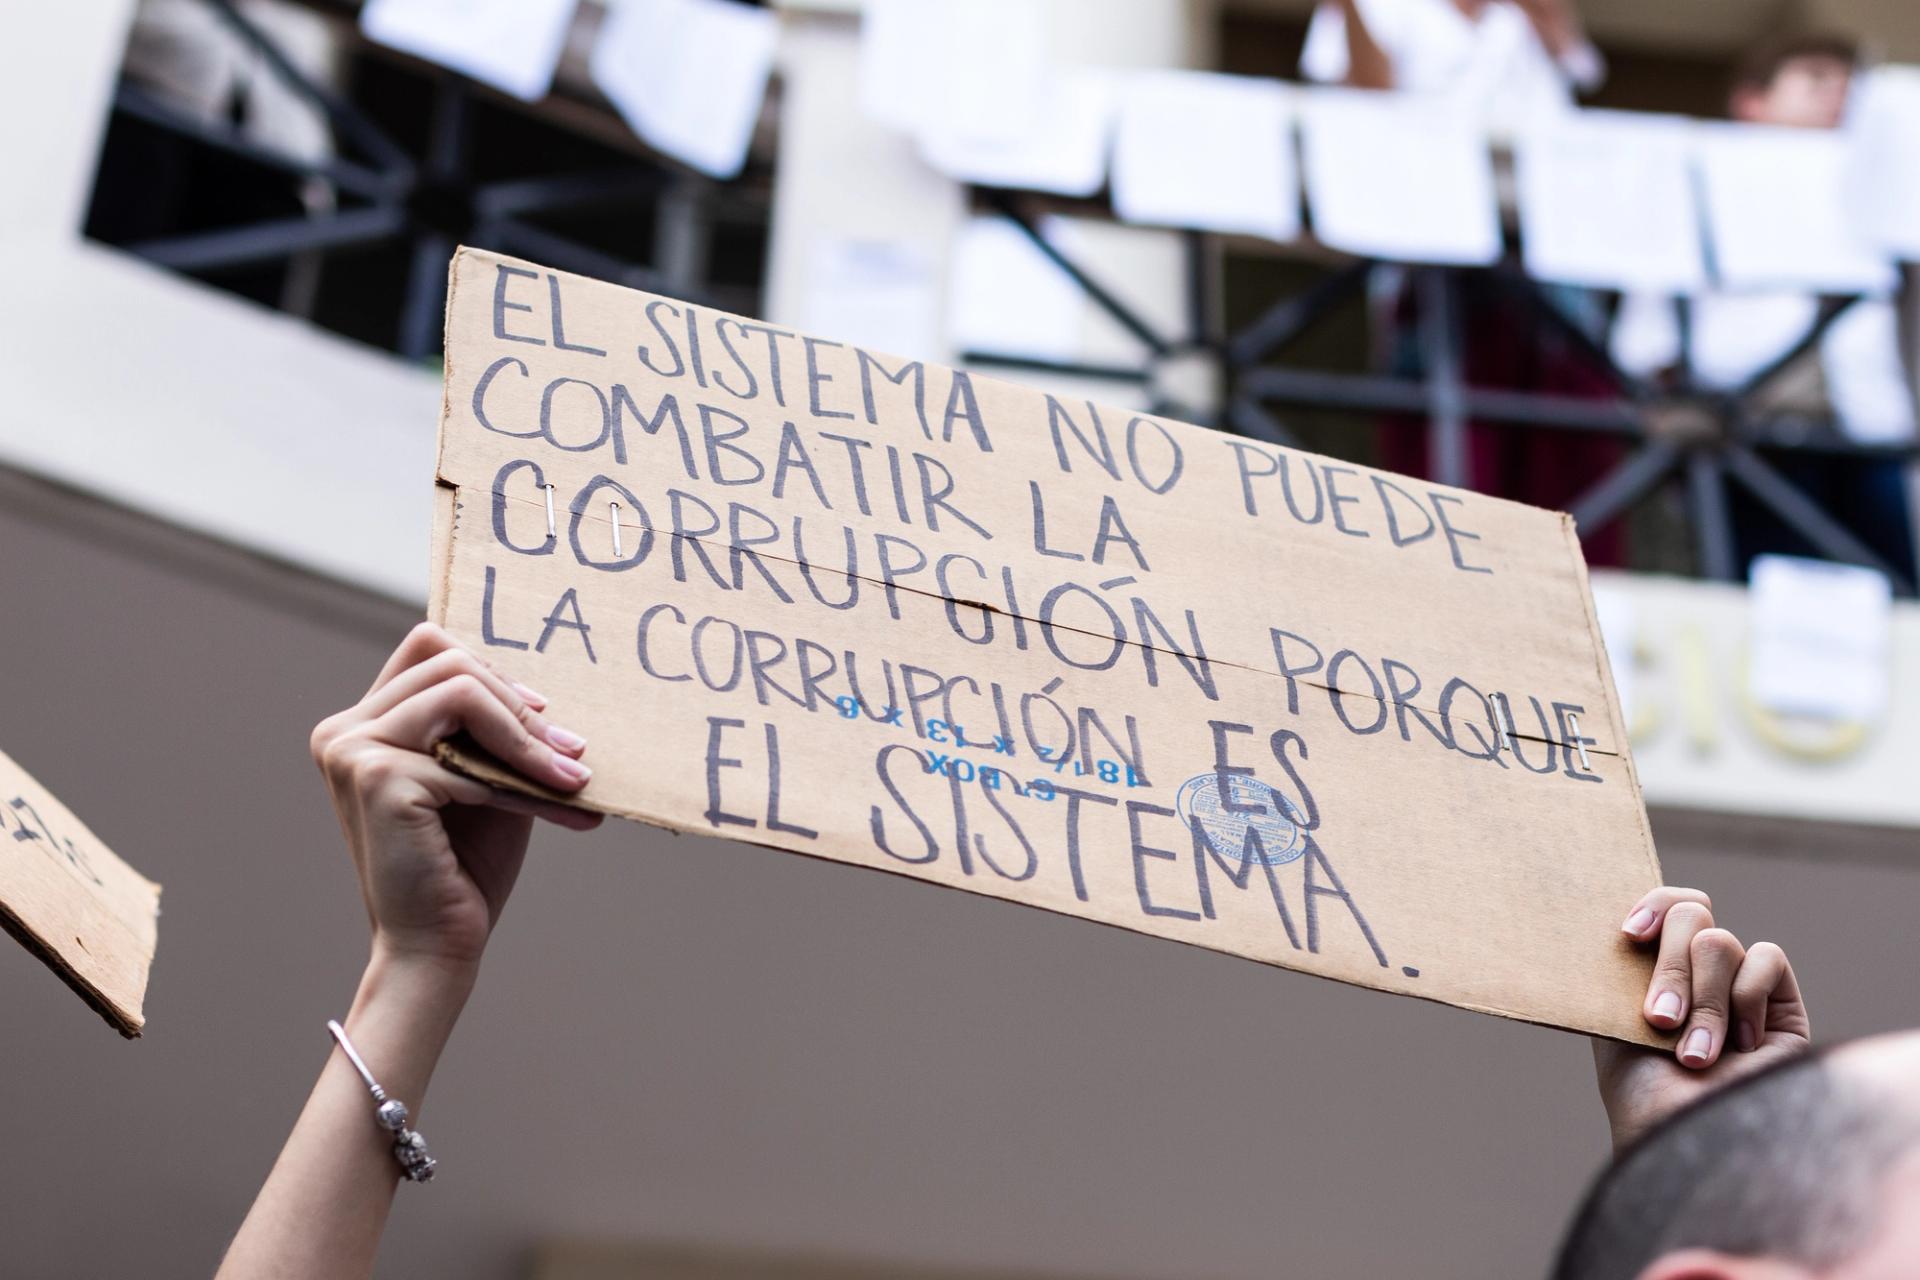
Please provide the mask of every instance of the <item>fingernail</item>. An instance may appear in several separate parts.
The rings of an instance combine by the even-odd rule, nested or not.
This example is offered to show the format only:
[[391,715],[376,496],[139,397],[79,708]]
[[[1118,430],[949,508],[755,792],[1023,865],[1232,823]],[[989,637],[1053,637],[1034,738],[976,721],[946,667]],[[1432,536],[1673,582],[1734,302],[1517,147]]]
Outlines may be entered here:
[[1682,1009],[1682,1000],[1675,992],[1665,991],[1656,999],[1653,1010],[1655,1016],[1670,1020],[1678,1019]]
[[556,770],[570,781],[583,784],[592,776],[592,769],[579,761],[566,756],[556,755],[554,759]]
[[577,752],[585,747],[585,739],[576,733],[557,725],[550,725],[545,727],[545,736],[550,745],[563,752]]
[[1625,922],[1622,927],[1623,932],[1636,936],[1645,932],[1652,925],[1654,918],[1654,912],[1649,908],[1642,907],[1633,913]]
[[1709,1030],[1705,1028],[1697,1028],[1688,1035],[1680,1056],[1683,1061],[1696,1064],[1705,1062],[1710,1051],[1712,1038]]
[[1755,1047],[1755,1036],[1753,1026],[1746,1020],[1740,1020],[1737,1025],[1737,1043],[1741,1052],[1751,1052]]
[[509,680],[511,686],[519,696],[537,710],[546,706],[549,700],[537,691],[517,681]]

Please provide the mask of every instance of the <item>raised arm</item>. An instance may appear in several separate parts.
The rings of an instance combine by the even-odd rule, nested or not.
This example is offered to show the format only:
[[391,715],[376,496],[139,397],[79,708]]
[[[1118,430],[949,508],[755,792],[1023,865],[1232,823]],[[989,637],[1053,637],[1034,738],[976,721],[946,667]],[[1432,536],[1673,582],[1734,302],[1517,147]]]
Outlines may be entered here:
[[1659,887],[1631,907],[1621,928],[1635,943],[1657,950],[1654,974],[1643,1000],[1642,1015],[1653,1028],[1680,1033],[1672,1054],[1599,1039],[1593,1041],[1598,1081],[1617,1151],[1692,1100],[1778,1060],[1806,1052],[1811,1046],[1811,1023],[1791,965],[1783,949],[1767,941],[1748,945],[1716,923],[1709,897],[1696,889]]
[[1381,90],[1395,88],[1395,76],[1391,58],[1369,28],[1360,9],[1359,0],[1336,0],[1344,22],[1348,60],[1346,83],[1349,87]]
[[[344,1021],[351,1040],[388,1095],[404,1103],[416,1122],[428,1082],[475,981],[483,951],[520,870],[533,817],[581,830],[597,825],[600,816],[500,791],[447,770],[430,754],[435,743],[460,730],[530,779],[569,794],[586,783],[582,740],[543,719],[544,698],[494,671],[437,626],[423,624],[408,635],[359,704],[321,722],[310,742],[335,804],[372,926],[369,960]],[[369,1276],[401,1171],[392,1151],[393,1135],[376,1124],[373,1099],[352,1066],[315,1022],[314,1052],[326,1046],[326,1063],[298,1121],[219,1269],[219,1280],[337,1280]]]
[[1597,88],[1605,78],[1606,66],[1604,59],[1590,39],[1572,0],[1517,0],[1518,5],[1527,16],[1542,44],[1578,91],[1586,92]]

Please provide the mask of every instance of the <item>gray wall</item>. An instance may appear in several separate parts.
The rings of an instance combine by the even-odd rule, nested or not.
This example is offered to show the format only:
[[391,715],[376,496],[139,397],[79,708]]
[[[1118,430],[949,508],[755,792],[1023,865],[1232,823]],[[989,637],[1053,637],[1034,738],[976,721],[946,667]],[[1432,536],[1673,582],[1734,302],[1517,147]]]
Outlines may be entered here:
[[[534,1241],[556,1235],[705,1240],[1128,1278],[1536,1274],[1605,1141],[1583,1042],[1573,1037],[1354,989],[889,877],[751,848],[615,824],[587,839],[542,835],[424,1116],[446,1176],[400,1196],[383,1273],[520,1277]],[[0,477],[0,742],[166,891],[146,1039],[125,1044],[22,951],[0,945],[0,1275],[55,1279],[208,1274],[271,1160],[328,1048],[322,1022],[348,1004],[366,933],[349,866],[304,746],[309,725],[357,695],[408,614],[28,483]],[[1736,929],[1790,946],[1826,1037],[1920,1022],[1911,937],[1920,884],[1911,835],[1767,831],[1782,853],[1712,847],[1748,837],[1721,820],[1660,823],[1669,878],[1709,887]]]

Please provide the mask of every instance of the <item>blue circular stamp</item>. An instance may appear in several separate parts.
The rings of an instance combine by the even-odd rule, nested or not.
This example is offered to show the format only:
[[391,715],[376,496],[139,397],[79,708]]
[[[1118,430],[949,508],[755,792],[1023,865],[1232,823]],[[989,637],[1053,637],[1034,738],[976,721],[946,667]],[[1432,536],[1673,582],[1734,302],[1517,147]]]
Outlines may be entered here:
[[[1259,779],[1243,774],[1226,774],[1227,800],[1223,802],[1220,791],[1221,776],[1211,771],[1189,778],[1178,791],[1175,812],[1190,829],[1196,821],[1218,855],[1243,862],[1253,861],[1270,866],[1284,865],[1298,859],[1305,853],[1304,815],[1288,797]],[[1250,831],[1257,836],[1257,844],[1249,838]],[[1227,809],[1227,802],[1237,807],[1238,811]]]

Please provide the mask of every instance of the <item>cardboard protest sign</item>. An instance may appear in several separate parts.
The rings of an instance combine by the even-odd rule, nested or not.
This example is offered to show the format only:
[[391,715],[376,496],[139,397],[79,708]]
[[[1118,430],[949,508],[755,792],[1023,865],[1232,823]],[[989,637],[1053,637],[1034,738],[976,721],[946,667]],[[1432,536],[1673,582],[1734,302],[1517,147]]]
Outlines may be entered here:
[[4,753],[0,753],[0,925],[57,973],[125,1037],[138,1037],[144,1024],[143,1001],[157,938],[159,886],[143,878],[109,849],[57,799]]
[[[885,870],[1393,992],[1624,1039],[1657,1042],[1638,1014],[1650,967],[1618,931],[1627,907],[1661,879],[1568,517],[865,350],[470,249],[455,258],[448,309],[433,616],[479,651],[551,696],[553,717],[588,736],[595,775],[579,803],[680,831],[724,836]],[[473,752],[448,743],[444,756],[481,777],[512,781]]]

